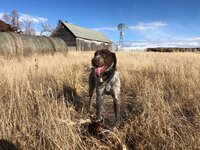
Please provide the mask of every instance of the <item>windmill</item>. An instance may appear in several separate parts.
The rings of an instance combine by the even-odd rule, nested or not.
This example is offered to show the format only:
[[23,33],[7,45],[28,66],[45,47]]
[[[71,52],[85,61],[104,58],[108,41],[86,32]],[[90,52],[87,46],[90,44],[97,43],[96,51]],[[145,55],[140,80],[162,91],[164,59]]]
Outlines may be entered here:
[[124,30],[128,27],[123,23],[121,23],[117,26],[120,33],[119,46],[120,44],[123,48],[123,42]]

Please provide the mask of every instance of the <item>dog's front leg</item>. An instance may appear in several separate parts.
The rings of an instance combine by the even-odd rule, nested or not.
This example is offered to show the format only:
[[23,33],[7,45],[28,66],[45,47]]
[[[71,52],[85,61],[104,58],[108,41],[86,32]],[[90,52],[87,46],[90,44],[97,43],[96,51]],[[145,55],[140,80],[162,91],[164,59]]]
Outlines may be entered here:
[[90,73],[89,78],[89,110],[90,114],[92,111],[92,103],[93,95],[96,84],[96,79],[94,75],[94,70]]
[[121,84],[118,72],[116,75],[116,77],[113,87],[113,92],[112,94],[114,107],[115,117],[115,124],[114,122],[113,127],[115,127],[119,125],[120,121],[120,101],[121,103],[120,98],[120,90]]
[[103,104],[103,96],[105,89],[105,87],[103,86],[101,87],[97,85],[96,90],[96,96],[97,94],[96,103],[96,119],[97,121],[101,121],[102,119],[101,115]]
[[113,125],[113,127],[115,127],[119,125],[120,121],[120,101],[118,93],[116,93],[111,97],[113,97],[114,109],[115,117],[115,121]]

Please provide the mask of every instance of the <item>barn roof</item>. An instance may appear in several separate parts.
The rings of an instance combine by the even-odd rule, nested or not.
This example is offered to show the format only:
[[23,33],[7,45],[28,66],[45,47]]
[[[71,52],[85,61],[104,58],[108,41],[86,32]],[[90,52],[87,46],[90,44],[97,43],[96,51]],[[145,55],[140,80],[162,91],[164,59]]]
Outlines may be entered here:
[[77,26],[66,22],[62,22],[65,26],[66,27],[77,37],[79,38],[83,38],[85,39],[98,41],[103,42],[111,43],[111,39],[110,41],[103,33],[93,30]]

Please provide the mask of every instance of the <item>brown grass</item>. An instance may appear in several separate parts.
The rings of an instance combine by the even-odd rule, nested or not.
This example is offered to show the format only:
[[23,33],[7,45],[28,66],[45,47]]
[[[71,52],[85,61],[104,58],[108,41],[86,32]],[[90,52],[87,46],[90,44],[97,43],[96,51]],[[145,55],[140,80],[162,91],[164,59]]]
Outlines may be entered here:
[[[170,149],[200,149],[200,143],[200,55],[197,53],[147,53],[143,52],[139,53],[117,53],[118,61],[118,69],[120,72],[122,84],[122,92],[121,96],[122,104],[122,117],[123,121],[121,126],[112,132],[105,131],[98,137],[91,136],[87,132],[87,127],[76,123],[83,119],[88,119],[87,108],[88,99],[87,94],[87,77],[89,73],[84,68],[89,65],[93,52],[70,52],[67,57],[61,54],[42,56],[33,56],[29,58],[8,59],[0,58],[0,139],[5,139],[12,142],[16,145],[23,149],[50,149],[54,150],[67,149],[94,149]],[[105,101],[104,105],[109,105],[110,100]]]

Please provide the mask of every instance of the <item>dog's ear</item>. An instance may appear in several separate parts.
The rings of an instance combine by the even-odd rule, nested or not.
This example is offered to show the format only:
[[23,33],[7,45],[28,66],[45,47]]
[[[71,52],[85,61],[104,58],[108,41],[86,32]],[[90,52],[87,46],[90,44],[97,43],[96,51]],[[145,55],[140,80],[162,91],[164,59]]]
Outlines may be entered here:
[[97,50],[94,54],[94,58],[95,56],[96,58],[97,54],[98,56],[101,50]]
[[114,53],[112,53],[113,57],[114,65],[114,67],[116,67],[117,61],[116,54]]
[[94,58],[97,54],[97,50],[94,54]]

